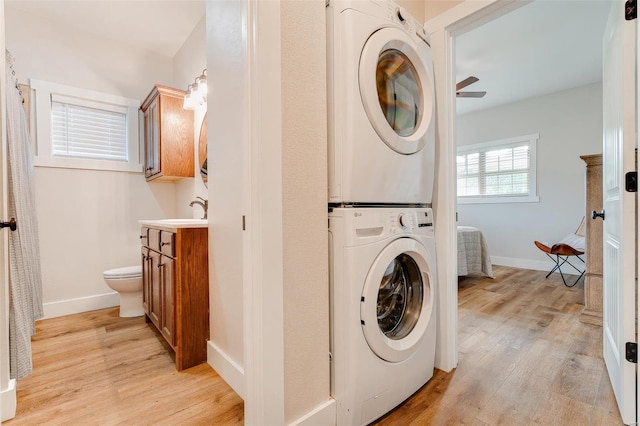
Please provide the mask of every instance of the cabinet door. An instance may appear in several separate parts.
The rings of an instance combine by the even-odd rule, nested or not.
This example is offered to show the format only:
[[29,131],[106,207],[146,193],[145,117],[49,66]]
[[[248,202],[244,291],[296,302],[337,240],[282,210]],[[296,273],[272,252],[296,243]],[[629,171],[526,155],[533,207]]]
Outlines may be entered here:
[[174,296],[175,296],[173,275],[174,269],[174,259],[164,256],[160,256],[161,263],[159,265],[161,288],[162,294],[161,299],[162,307],[161,311],[162,315],[162,325],[161,332],[167,340],[172,346],[176,346],[176,337],[174,332],[175,328],[175,309]]
[[160,129],[158,101],[158,97],[154,102],[152,102],[144,113],[144,132],[145,166],[145,177],[149,178],[159,173],[160,171],[160,139]]
[[145,247],[142,247],[141,252],[142,271],[143,289],[143,305],[144,311],[147,316],[150,316],[151,284],[152,275],[151,268],[151,260],[149,256],[149,249]]
[[161,266],[161,255],[158,253],[153,251],[149,251],[149,257],[151,274],[149,306],[149,317],[154,324],[159,329],[161,329],[161,314],[162,310],[161,299],[161,276],[160,272]]

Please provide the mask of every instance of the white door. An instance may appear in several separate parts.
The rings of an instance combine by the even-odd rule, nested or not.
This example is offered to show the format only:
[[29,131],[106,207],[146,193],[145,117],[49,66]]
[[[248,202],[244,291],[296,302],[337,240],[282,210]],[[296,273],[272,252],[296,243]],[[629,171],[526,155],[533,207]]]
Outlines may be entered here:
[[604,359],[624,424],[636,423],[636,365],[625,359],[625,342],[635,342],[635,237],[636,233],[635,216],[635,194],[625,191],[625,173],[635,170],[635,99],[636,95],[635,76],[635,21],[624,21],[624,0],[618,0],[612,4],[603,42],[603,206],[604,215],[603,230],[603,342]]

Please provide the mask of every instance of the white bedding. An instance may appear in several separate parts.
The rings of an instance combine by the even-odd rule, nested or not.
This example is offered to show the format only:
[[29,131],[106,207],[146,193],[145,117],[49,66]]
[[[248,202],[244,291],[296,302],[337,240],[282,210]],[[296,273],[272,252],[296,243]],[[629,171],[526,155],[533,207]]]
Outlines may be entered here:
[[477,272],[485,274],[489,277],[494,278],[489,249],[485,239],[481,231],[475,227],[463,226],[458,226],[458,276],[467,275],[472,272]]

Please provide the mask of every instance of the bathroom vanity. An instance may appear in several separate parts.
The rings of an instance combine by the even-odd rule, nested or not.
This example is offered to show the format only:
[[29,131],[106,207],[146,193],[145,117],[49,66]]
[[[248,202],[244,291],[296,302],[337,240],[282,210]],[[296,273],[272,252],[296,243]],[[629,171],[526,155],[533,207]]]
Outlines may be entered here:
[[143,304],[146,320],[152,322],[174,351],[176,368],[179,371],[205,362],[207,357],[207,341],[209,337],[208,233],[208,225],[206,220],[188,219],[140,221],[141,229],[141,251],[143,282]]

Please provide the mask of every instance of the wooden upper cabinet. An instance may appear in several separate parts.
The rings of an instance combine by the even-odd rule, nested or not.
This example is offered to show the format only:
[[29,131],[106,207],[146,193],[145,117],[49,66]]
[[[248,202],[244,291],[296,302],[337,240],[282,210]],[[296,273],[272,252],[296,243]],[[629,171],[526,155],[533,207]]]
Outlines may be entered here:
[[183,109],[184,91],[156,84],[140,108],[143,114],[144,132],[144,168],[146,180],[173,181],[188,177],[194,177],[194,124],[193,111]]

